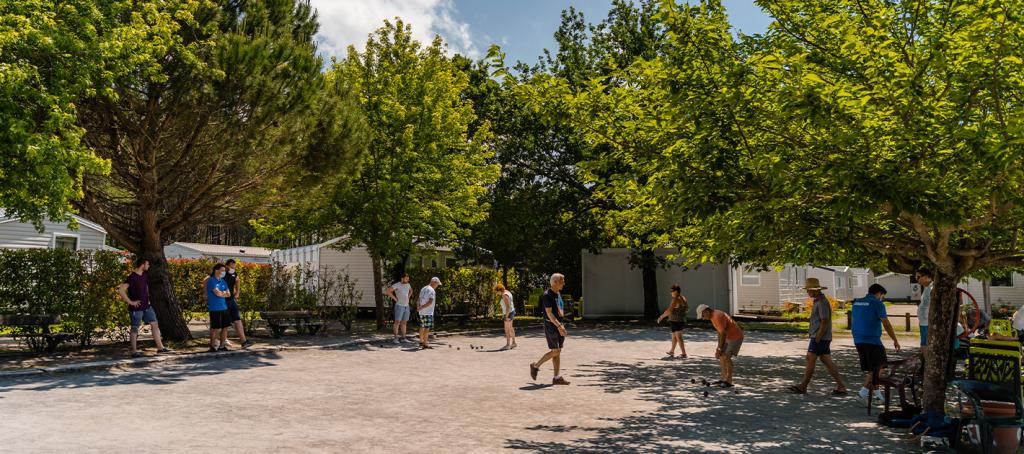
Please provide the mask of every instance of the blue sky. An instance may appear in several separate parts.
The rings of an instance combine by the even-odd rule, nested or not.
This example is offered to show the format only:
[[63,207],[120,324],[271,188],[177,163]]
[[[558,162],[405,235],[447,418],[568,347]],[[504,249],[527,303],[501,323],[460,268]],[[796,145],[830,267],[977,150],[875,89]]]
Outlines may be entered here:
[[[371,32],[382,25],[384,20],[398,16],[412,25],[414,37],[426,42],[436,34],[443,36],[452,51],[478,58],[483,56],[491,43],[501,44],[509,63],[519,60],[534,63],[544,48],[554,49],[553,35],[560,22],[560,12],[571,5],[581,10],[588,22],[597,22],[605,17],[610,5],[610,0],[310,0],[319,13],[321,26],[319,37],[321,54],[343,58],[349,45],[361,48]],[[750,34],[763,32],[771,20],[752,0],[723,0],[733,25],[740,31]]]
[[[587,22],[597,22],[605,18],[610,6],[610,1],[600,0],[527,0],[505,1],[473,0],[455,0],[455,16],[469,24],[474,38],[482,42],[499,44],[506,53],[509,63],[519,60],[534,62],[544,48],[554,49],[555,43],[552,35],[560,24],[560,12],[571,6],[582,11]],[[769,17],[750,0],[725,0],[724,3],[729,13],[731,23],[738,29],[748,34],[764,32],[770,21]]]

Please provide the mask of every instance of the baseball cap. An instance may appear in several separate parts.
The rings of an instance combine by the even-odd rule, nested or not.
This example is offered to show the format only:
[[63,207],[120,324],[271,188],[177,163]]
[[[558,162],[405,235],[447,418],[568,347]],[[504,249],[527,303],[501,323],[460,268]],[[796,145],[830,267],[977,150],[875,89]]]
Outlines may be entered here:
[[698,317],[702,315],[704,311],[710,309],[706,304],[701,304],[697,306],[696,310],[696,314]]
[[441,282],[439,278],[437,277],[432,277],[430,282],[433,283],[437,283],[435,284],[441,285]]

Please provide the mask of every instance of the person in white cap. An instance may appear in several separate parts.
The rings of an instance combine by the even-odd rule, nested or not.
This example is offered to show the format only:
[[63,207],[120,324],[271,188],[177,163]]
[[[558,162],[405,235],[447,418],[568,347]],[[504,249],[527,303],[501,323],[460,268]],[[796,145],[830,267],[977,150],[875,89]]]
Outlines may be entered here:
[[429,284],[421,289],[418,296],[418,303],[417,307],[421,325],[420,332],[420,345],[421,349],[427,349],[431,348],[428,342],[429,331],[433,328],[434,322],[434,311],[436,304],[436,288],[442,284],[438,277],[432,277]]
[[744,335],[742,331],[731,317],[723,311],[712,309],[704,304],[697,306],[697,314],[701,319],[710,320],[718,335],[718,341],[715,356],[720,362],[721,368],[721,380],[712,383],[718,387],[728,388],[733,386],[733,364],[732,357],[737,356],[744,339]]

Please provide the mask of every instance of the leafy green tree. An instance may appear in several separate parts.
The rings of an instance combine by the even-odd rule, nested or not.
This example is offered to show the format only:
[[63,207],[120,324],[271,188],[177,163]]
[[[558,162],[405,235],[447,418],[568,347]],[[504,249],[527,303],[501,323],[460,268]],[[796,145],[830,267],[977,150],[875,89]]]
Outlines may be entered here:
[[118,244],[151,260],[150,293],[165,336],[175,341],[190,337],[175,296],[162,249],[174,233],[191,224],[244,219],[263,206],[286,202],[292,193],[308,190],[305,181],[316,182],[313,173],[344,175],[358,152],[361,122],[355,104],[336,86],[326,84],[314,39],[318,26],[315,15],[307,1],[229,2],[190,0],[177,2],[143,1],[104,4],[104,18],[126,25],[137,45],[118,47],[115,40],[107,63],[115,77],[98,87],[112,96],[83,96],[79,101],[78,125],[85,130],[84,143],[112,164],[110,177],[85,177],[83,198],[74,205],[87,217],[101,224]]
[[[348,58],[333,65],[328,76],[357,95],[370,130],[369,146],[354,179],[339,181],[323,198],[312,200],[296,222],[297,231],[312,230],[324,235],[348,237],[347,245],[364,244],[372,257],[374,271],[374,289],[384,289],[383,268],[388,262],[402,261],[415,248],[450,243],[467,236],[468,228],[486,217],[487,207],[482,201],[486,186],[495,180],[499,169],[486,161],[491,156],[489,127],[486,123],[469,130],[476,117],[471,102],[463,96],[468,87],[468,78],[445,53],[446,47],[439,37],[426,46],[413,39],[409,25],[400,20],[388,21],[371,36],[362,52],[350,46]],[[376,291],[378,329],[383,327],[384,303],[382,291]]]
[[[575,116],[588,119],[591,139],[610,146],[612,151],[591,163],[599,169],[622,162],[630,163],[603,184],[608,194],[646,210],[624,213],[622,224],[665,231],[669,240],[691,261],[728,260],[737,264],[825,263],[874,264],[884,260],[893,271],[910,272],[922,263],[937,272],[930,313],[924,399],[926,411],[941,414],[957,310],[956,285],[966,275],[1020,266],[1024,260],[1019,244],[1024,227],[1021,116],[1024,82],[1018,77],[1024,64],[1022,2],[985,1],[951,6],[947,2],[767,1],[759,1],[776,19],[766,36],[734,38],[719,1],[704,1],[691,6],[664,1],[659,17],[671,36],[663,57],[625,67],[615,85],[596,81],[583,96],[573,96],[567,89],[550,89],[575,105]],[[646,142],[647,147],[622,146]]]
[[77,98],[95,90],[92,85],[94,75],[102,73],[104,59],[109,56],[105,38],[98,29],[103,17],[95,1],[9,0],[0,3],[0,151],[0,205],[8,216],[20,217],[38,223],[47,218],[58,220],[67,219],[71,201],[81,197],[82,178],[87,173],[107,172],[107,165],[81,142],[83,130],[75,124]]

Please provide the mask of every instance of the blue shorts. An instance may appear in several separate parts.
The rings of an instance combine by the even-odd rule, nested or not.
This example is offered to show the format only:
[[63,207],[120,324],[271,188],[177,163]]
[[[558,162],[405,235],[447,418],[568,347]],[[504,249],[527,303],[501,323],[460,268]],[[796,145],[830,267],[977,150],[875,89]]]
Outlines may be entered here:
[[241,316],[239,307],[235,298],[228,298],[227,301],[227,305],[229,316],[229,320],[232,322],[241,320]]
[[401,322],[402,321],[407,322],[410,317],[410,307],[407,305],[401,305],[396,303],[394,306],[394,315],[393,320],[397,322]]
[[808,352],[818,356],[831,356],[830,347],[831,339],[824,339],[819,342],[812,338],[811,337],[808,348]]
[[514,319],[515,311],[512,311],[510,312],[504,316],[504,320],[509,321],[513,321]]
[[926,346],[927,344],[928,330],[928,326],[920,326],[920,345],[922,346]]
[[132,329],[138,329],[143,322],[150,324],[158,321],[154,310],[152,307],[148,307],[146,310],[130,311],[131,325]]
[[434,325],[434,315],[420,315],[420,322],[421,328],[428,330],[433,329]]

